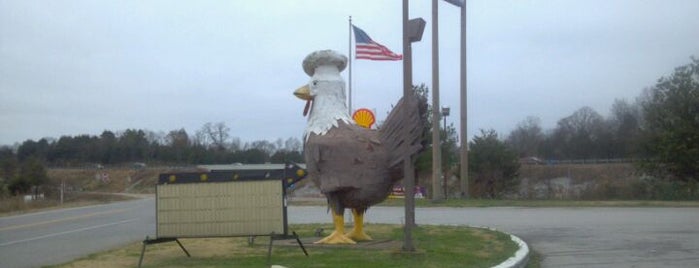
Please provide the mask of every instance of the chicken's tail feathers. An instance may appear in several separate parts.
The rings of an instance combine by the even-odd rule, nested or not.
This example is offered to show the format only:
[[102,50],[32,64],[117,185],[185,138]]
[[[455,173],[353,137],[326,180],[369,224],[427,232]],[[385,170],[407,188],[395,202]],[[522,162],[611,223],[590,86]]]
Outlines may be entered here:
[[392,167],[398,165],[407,157],[412,157],[421,152],[426,142],[427,118],[427,103],[424,97],[414,92],[403,97],[399,101],[387,117],[385,121],[378,130],[380,140],[387,150],[389,157],[389,163]]

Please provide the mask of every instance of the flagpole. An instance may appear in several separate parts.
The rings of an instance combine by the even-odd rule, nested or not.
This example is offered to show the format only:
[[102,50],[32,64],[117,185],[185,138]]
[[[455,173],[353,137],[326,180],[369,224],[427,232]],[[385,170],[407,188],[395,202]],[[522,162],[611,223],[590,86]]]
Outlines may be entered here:
[[349,94],[348,101],[348,107],[350,116],[352,113],[352,18],[353,17],[349,16],[349,36],[348,40],[349,40],[348,44],[349,66],[349,81],[348,86],[349,84],[348,90]]

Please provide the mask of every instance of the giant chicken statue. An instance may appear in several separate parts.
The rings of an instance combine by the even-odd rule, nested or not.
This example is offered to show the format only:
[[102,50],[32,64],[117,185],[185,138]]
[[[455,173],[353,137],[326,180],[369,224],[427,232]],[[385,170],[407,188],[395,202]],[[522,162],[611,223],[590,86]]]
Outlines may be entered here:
[[[303,60],[303,69],[311,78],[309,83],[295,91],[294,96],[307,101],[304,111],[304,116],[310,111],[305,132],[305,157],[308,174],[319,186],[321,191],[327,198],[328,205],[333,216],[334,231],[328,236],[316,242],[327,244],[351,244],[372,239],[363,230],[363,216],[369,207],[385,200],[395,183],[403,177],[402,160],[409,160],[422,149],[425,122],[426,102],[416,94],[401,99],[378,130],[367,129],[357,126],[350,117],[345,101],[345,82],[339,73],[346,67],[347,57],[330,50],[314,51]],[[354,218],[354,227],[346,234],[344,228],[344,208],[351,208]]]

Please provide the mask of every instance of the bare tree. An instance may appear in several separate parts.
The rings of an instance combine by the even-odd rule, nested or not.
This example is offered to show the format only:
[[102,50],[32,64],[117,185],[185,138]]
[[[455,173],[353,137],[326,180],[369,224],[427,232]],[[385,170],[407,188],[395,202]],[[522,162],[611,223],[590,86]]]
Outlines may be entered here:
[[241,142],[240,138],[236,137],[231,137],[230,140],[228,147],[229,151],[235,152],[241,150]]
[[541,127],[541,121],[538,117],[532,116],[528,116],[524,121],[520,122],[517,126],[509,135],[506,140],[507,145],[517,153],[519,157],[535,156],[539,156],[539,147],[545,138]]
[[245,148],[246,150],[253,149],[261,150],[262,151],[269,155],[273,154],[277,149],[274,143],[272,143],[266,140],[258,140],[250,143],[246,144]]
[[160,131],[157,132],[153,131],[146,131],[146,139],[149,143],[154,144],[160,144],[158,145],[164,144],[165,140],[165,136],[164,132]]
[[195,145],[204,147],[208,147],[210,143],[208,140],[207,136],[203,129],[203,128],[196,131],[194,136],[192,140],[192,143]]
[[626,157],[632,154],[632,149],[634,144],[640,133],[641,113],[640,104],[629,104],[626,100],[620,99],[616,99],[612,106],[610,117],[608,121],[613,135],[613,148],[615,151],[617,157]]
[[599,156],[603,154],[598,151],[605,146],[604,144],[609,135],[607,135],[604,118],[591,108],[586,106],[579,109],[571,115],[558,121],[557,127],[554,131],[552,139],[553,146],[561,149],[558,152],[558,157],[571,158],[589,158]]
[[166,145],[173,147],[181,148],[185,148],[190,145],[189,137],[187,133],[184,128],[182,128],[178,130],[173,130],[168,133],[165,138]]
[[215,149],[222,151],[226,149],[226,143],[229,137],[230,128],[226,126],[225,122],[219,122],[214,124],[209,122],[202,126],[201,131],[206,138],[210,145]]
[[287,150],[286,149],[284,146],[283,140],[281,138],[277,138],[274,143],[275,146],[277,151],[283,150]]
[[285,150],[289,151],[290,152],[294,151],[301,152],[302,150],[302,143],[298,138],[294,137],[291,137],[286,140],[285,139],[284,146]]

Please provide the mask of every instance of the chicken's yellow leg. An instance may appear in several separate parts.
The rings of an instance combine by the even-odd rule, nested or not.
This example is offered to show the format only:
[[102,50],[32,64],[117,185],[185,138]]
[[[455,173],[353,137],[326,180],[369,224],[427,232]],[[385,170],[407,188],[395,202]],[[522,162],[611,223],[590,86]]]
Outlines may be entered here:
[[356,244],[356,242],[344,235],[344,215],[340,214],[337,214],[331,209],[333,216],[333,221],[335,229],[330,235],[314,243],[317,244]]
[[369,241],[373,239],[363,231],[363,217],[364,213],[361,213],[355,209],[352,209],[353,216],[354,220],[354,226],[352,230],[348,233],[345,235],[355,241]]

